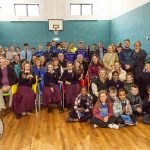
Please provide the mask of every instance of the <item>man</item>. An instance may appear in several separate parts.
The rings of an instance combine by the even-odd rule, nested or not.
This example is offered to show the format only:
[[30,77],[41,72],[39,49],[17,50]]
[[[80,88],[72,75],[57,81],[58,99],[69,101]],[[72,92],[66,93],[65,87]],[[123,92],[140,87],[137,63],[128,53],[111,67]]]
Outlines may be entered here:
[[20,59],[22,60],[26,60],[30,62],[32,57],[31,51],[28,50],[29,47],[27,42],[26,44],[25,42],[24,46],[24,50],[20,52]]
[[46,50],[44,54],[44,55],[46,59],[46,63],[50,62],[52,60],[51,55],[51,45],[48,43],[46,46]]
[[127,38],[124,42],[124,48],[120,53],[119,57],[121,64],[122,68],[127,72],[132,72],[133,70],[132,71],[133,68],[134,52],[131,48],[130,50],[130,40],[128,39]]
[[43,56],[44,56],[43,48],[42,44],[38,44],[38,50],[33,54],[38,57]]
[[100,57],[99,58],[102,62],[104,54],[108,51],[104,48],[103,43],[99,42],[98,47],[98,48],[95,53],[98,54],[96,55]]
[[[17,77],[15,72],[13,68],[9,65],[7,67],[7,59],[5,58],[1,58],[0,61],[0,109],[2,114],[5,115],[8,113],[9,107],[11,107],[12,103],[12,97],[11,90],[11,86],[17,83]],[[2,94],[4,93],[9,93],[10,95],[8,102],[6,103],[6,107],[4,101]]]

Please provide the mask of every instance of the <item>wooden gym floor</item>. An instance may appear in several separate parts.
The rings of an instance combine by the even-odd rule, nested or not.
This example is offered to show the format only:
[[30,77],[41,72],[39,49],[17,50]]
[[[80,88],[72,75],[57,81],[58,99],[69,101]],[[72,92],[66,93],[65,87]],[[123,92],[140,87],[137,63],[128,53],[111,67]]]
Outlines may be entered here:
[[68,112],[61,113],[56,109],[50,114],[47,113],[46,108],[36,114],[34,113],[30,116],[23,116],[20,120],[16,120],[13,113],[8,114],[4,119],[5,127],[5,131],[3,136],[0,142],[0,150],[134,150],[150,150],[150,126],[144,125],[140,121],[136,127],[129,127],[123,128],[119,130],[111,129],[106,129],[98,128],[94,129],[93,127],[86,123],[66,123],[65,120],[67,116]]

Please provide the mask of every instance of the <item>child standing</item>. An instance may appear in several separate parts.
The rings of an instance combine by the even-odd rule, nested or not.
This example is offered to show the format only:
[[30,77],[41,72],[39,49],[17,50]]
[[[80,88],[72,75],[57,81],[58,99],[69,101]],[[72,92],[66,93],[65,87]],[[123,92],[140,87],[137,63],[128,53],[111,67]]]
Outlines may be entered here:
[[113,112],[112,103],[111,104],[107,97],[107,94],[105,90],[101,90],[99,93],[98,99],[94,107],[93,112],[93,117],[90,122],[92,124],[94,124],[94,128],[98,127],[99,126],[103,128],[109,127],[110,128],[119,129],[119,126],[115,124],[113,124],[114,122]]
[[131,88],[130,92],[127,96],[127,97],[129,100],[134,114],[136,115],[140,115],[142,112],[142,108],[143,102],[139,94],[139,90],[137,84],[136,86],[135,84],[131,86]]
[[91,95],[87,93],[87,91],[86,87],[82,87],[80,91],[80,93],[75,100],[74,107],[73,105],[73,109],[69,114],[69,119],[68,117],[66,121],[69,122],[78,121],[83,122],[88,120],[91,119],[92,115],[93,101],[93,99]]

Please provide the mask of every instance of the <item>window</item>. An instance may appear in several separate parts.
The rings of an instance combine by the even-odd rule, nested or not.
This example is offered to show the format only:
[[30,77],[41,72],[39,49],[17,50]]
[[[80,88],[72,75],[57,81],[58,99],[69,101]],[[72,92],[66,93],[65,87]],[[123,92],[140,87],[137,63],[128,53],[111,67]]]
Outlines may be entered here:
[[16,4],[14,5],[15,11],[15,15],[18,16],[39,16],[39,5],[37,4]]
[[92,15],[93,11],[92,13],[93,9],[93,4],[70,4],[70,11],[72,16],[92,16]]

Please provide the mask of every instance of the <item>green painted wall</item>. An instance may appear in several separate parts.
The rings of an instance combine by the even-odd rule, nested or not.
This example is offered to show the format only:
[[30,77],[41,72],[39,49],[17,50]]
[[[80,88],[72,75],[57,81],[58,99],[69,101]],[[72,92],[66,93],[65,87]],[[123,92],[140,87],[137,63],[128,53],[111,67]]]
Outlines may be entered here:
[[[26,42],[30,44],[30,46],[34,46],[36,47],[38,43],[42,43],[44,44],[47,42],[51,41],[54,37],[53,32],[48,30],[48,23],[46,22],[35,21],[31,22],[32,21],[28,22],[0,22],[0,43],[4,46],[8,46],[10,43],[15,45],[16,46],[22,46],[24,42]],[[81,40],[82,40],[86,43],[90,43],[91,44],[99,42],[97,41],[102,41],[106,47],[110,43],[110,39],[111,29],[110,24],[111,26],[111,21],[64,21],[64,30],[59,32],[59,36],[60,40],[70,41],[74,41],[76,43]]]
[[120,16],[121,17],[116,18],[111,21],[111,42],[116,43],[119,41],[123,42],[125,40],[123,39],[129,38],[131,41],[132,49],[133,47],[133,45],[136,40],[140,40],[142,43],[142,48],[146,50],[150,58],[150,40],[147,40],[145,36],[149,36],[150,38],[150,2],[144,5],[129,12],[125,14]]

